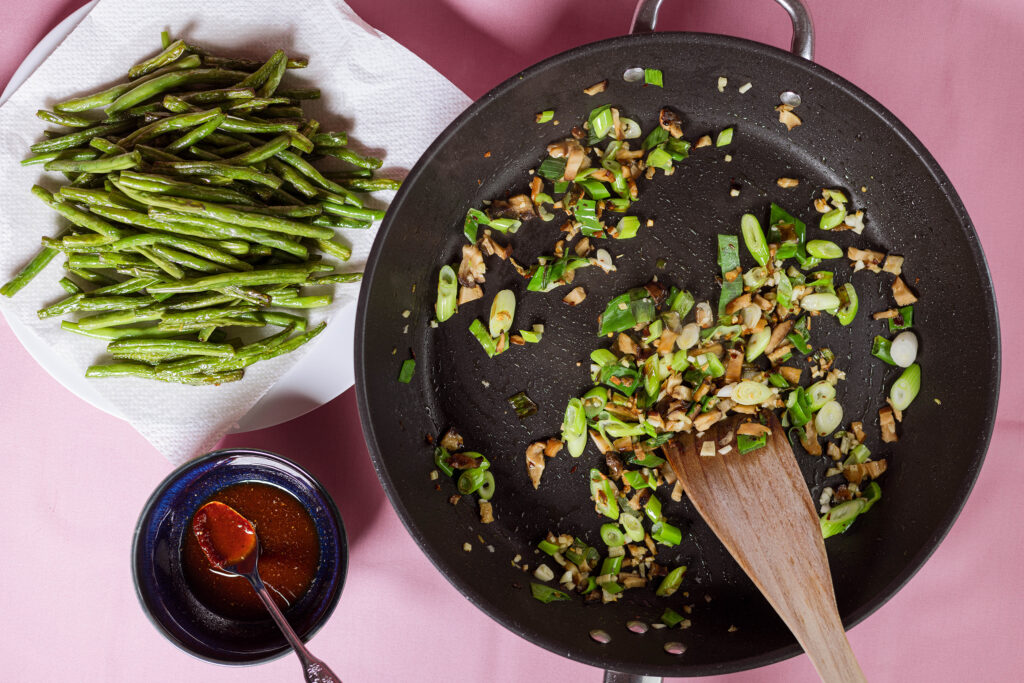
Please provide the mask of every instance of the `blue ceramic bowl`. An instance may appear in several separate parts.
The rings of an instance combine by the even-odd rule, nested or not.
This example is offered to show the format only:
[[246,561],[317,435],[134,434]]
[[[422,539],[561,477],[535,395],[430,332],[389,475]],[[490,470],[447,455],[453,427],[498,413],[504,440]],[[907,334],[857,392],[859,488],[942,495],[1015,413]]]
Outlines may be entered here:
[[289,460],[271,453],[252,449],[228,449],[214,452],[182,465],[163,481],[147,502],[136,528],[132,553],[134,583],[142,607],[156,627],[175,645],[200,658],[224,664],[250,664],[276,658],[290,649],[271,619],[248,621],[227,619],[208,609],[192,594],[183,572],[181,552],[194,512],[215,492],[230,485],[245,482],[263,482],[290,492],[303,504],[315,524],[320,543],[320,560],[315,578],[307,592],[284,613],[303,641],[311,637],[331,615],[339,598],[347,570],[347,540],[338,510],[324,488],[308,473]]

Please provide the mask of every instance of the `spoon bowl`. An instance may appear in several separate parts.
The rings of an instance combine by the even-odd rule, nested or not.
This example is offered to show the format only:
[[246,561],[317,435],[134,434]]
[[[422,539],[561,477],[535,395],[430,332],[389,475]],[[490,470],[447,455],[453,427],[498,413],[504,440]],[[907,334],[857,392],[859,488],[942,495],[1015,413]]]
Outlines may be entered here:
[[308,683],[342,683],[325,663],[311,654],[270,595],[258,572],[258,562],[260,554],[260,541],[253,524],[230,506],[218,501],[212,501],[203,505],[194,515],[192,529],[204,554],[213,566],[220,571],[246,578],[274,621],[302,663],[305,678]]

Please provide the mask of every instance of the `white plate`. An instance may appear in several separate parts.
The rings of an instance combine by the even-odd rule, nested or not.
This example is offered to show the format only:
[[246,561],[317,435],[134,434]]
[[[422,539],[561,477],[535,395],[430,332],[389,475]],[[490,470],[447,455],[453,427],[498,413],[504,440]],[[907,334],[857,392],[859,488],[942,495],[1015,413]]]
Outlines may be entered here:
[[[300,361],[296,363],[240,421],[233,433],[244,432],[273,426],[303,415],[338,396],[354,384],[353,349],[356,304],[352,303],[337,313],[320,337]],[[124,419],[122,414],[94,389],[81,372],[66,367],[50,347],[44,344],[13,316],[5,316],[12,331],[32,357],[55,379],[80,398],[111,415]],[[0,98],[1,105],[73,30],[99,0],[93,0],[70,15],[47,34],[33,49],[15,72]]]

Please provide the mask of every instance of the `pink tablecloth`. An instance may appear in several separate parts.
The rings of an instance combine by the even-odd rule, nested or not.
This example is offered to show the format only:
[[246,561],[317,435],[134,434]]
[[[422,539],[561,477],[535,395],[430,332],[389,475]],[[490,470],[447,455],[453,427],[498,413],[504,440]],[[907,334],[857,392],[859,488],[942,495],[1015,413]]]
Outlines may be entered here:
[[[1024,107],[1024,5],[1018,0],[959,2],[864,0],[843,3],[813,0],[819,62],[864,88],[900,117],[926,144],[952,179],[974,220],[990,263],[1002,309],[1004,365],[1002,399],[995,436],[976,489],[954,529],[927,565],[893,600],[851,632],[850,639],[869,678],[875,681],[1009,681],[1024,673],[1024,544],[1022,540],[1024,461],[1024,390],[1017,364],[1024,328],[1020,201],[1024,141],[1018,119]],[[0,681],[299,681],[298,665],[290,658],[248,669],[215,668],[175,649],[147,622],[133,595],[128,559],[134,521],[145,499],[170,468],[130,427],[73,397],[33,362],[4,323],[0,325],[0,613],[7,631],[0,640]],[[339,609],[311,645],[348,681],[598,681],[601,673],[537,648],[502,629],[465,601],[431,566],[402,528],[388,504],[368,462],[351,391],[309,415],[276,428],[229,438],[227,444],[263,447],[298,459],[323,480],[340,506],[352,541],[351,569]],[[417,53],[475,98],[517,70],[563,49],[624,32],[632,12],[627,0],[349,0],[365,19]],[[769,0],[668,2],[662,27],[731,33],[785,47],[790,37],[786,15]],[[36,41],[83,0],[0,2],[0,84],[4,84]],[[808,660],[802,656],[771,667],[717,679],[732,681],[816,681]],[[472,655],[456,654],[458,643],[470,643]]]

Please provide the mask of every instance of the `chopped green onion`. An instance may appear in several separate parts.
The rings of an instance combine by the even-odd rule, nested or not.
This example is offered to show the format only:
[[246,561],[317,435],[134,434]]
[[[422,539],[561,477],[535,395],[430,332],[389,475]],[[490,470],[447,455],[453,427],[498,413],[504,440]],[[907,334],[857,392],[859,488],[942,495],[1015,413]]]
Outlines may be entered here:
[[889,395],[893,408],[901,411],[907,409],[919,392],[921,380],[921,366],[915,363],[907,367],[893,385],[890,391]]
[[766,326],[751,335],[748,339],[745,354],[746,361],[750,363],[762,354],[770,341],[771,333],[771,329]]
[[677,527],[663,520],[653,523],[651,530],[651,535],[654,540],[665,545],[672,546],[678,545],[682,539],[682,531]]
[[833,259],[842,257],[844,252],[837,244],[828,240],[812,240],[806,243],[806,250],[810,255],[820,259]]
[[747,248],[755,260],[762,266],[766,266],[769,259],[769,249],[762,229],[757,219],[753,214],[746,213],[741,216],[741,231]]
[[656,497],[651,495],[643,508],[646,515],[651,522],[658,522],[662,520],[662,506],[660,502]]
[[434,450],[435,464],[444,474],[450,477],[454,474],[454,469],[450,463],[450,454],[444,447],[436,447]]
[[831,309],[837,309],[840,305],[840,300],[835,294],[825,293],[814,293],[804,296],[800,301],[800,306],[807,311],[827,311]]
[[488,225],[490,221],[489,217],[484,213],[477,209],[469,209],[464,222],[464,234],[468,241],[475,243],[478,235],[479,225]]
[[590,473],[590,483],[591,495],[595,502],[595,508],[597,512],[615,520],[619,518],[619,509],[617,501],[618,491],[613,482],[596,468],[591,468]]
[[654,128],[645,138],[642,144],[642,149],[647,150],[657,147],[668,140],[670,136],[667,130],[659,126]]
[[815,430],[819,436],[826,436],[834,432],[840,426],[843,416],[843,407],[838,401],[832,400],[824,404],[817,412],[814,419]]
[[846,531],[859,514],[863,512],[866,505],[865,499],[854,499],[836,505],[819,519],[823,537],[827,538]]
[[832,384],[825,380],[821,380],[807,388],[806,392],[811,412],[819,411],[824,405],[835,398],[836,394],[836,389]]
[[675,568],[666,575],[661,582],[656,590],[656,595],[660,597],[669,597],[677,591],[681,584],[683,576],[688,568],[684,565]]
[[482,484],[484,479],[485,471],[482,467],[477,467],[464,470],[457,481],[457,488],[460,494],[464,495],[468,495],[478,490]]
[[554,110],[546,110],[541,112],[536,115],[536,122],[539,124],[546,123],[552,120],[554,116]]
[[615,239],[628,239],[636,236],[640,223],[639,217],[634,216],[626,216],[619,220],[617,227],[617,231],[615,235]]
[[490,227],[503,233],[516,233],[523,223],[520,221],[515,219],[503,218],[498,219],[491,219],[489,223]]
[[843,463],[844,467],[854,464],[861,464],[867,461],[871,454],[871,451],[863,444],[858,444],[849,451],[849,456]]
[[634,542],[642,542],[645,535],[641,519],[630,512],[621,511],[618,521],[623,527],[629,539]]
[[634,470],[627,470],[622,473],[623,480],[629,484],[634,489],[653,488],[647,477],[644,476],[642,472]]
[[737,451],[742,455],[766,446],[767,441],[767,434],[762,434],[756,437],[744,434],[737,435]]
[[445,265],[440,270],[438,284],[437,298],[435,304],[435,311],[438,322],[444,322],[457,312],[457,293],[458,283],[455,271],[450,265]]
[[893,332],[907,329],[913,327],[913,305],[908,305],[898,309],[898,315],[888,319],[889,332]]
[[720,317],[725,315],[725,308],[731,301],[742,294],[743,284],[740,277],[730,281],[725,278],[726,274],[740,267],[738,244],[738,238],[733,235],[718,234],[718,263],[720,267],[723,279],[718,311]]
[[[556,158],[552,157],[547,157],[541,163],[537,170],[537,175],[549,180],[559,180],[563,175],[567,160],[565,157]],[[556,185],[556,192],[559,192]]]
[[509,402],[520,419],[534,415],[538,410],[537,404],[530,399],[525,392],[520,392],[508,398]]
[[659,87],[663,87],[663,75],[662,70],[650,68],[644,68],[644,80],[645,84],[652,85]]
[[491,338],[496,338],[510,329],[513,321],[516,305],[516,301],[514,293],[510,289],[505,289],[498,292],[495,296],[491,306],[489,320],[489,330]]
[[[837,313],[837,317],[840,323],[845,326],[851,324],[855,317],[858,310],[858,297],[852,283],[846,282],[836,291],[841,304]],[[892,324],[890,318],[890,325]]]
[[730,127],[719,132],[716,139],[716,147],[721,147],[729,145],[733,139],[734,129]]
[[623,534],[623,530],[618,528],[618,524],[601,524],[601,539],[607,547],[613,548],[616,546],[626,546],[626,538]]
[[790,384],[785,378],[784,376],[779,373],[772,373],[769,377],[769,383],[773,386],[780,388],[789,388]]
[[895,361],[892,359],[890,351],[891,347],[891,342],[887,339],[881,336],[875,336],[872,346],[871,354],[887,363],[891,365],[896,365]]
[[659,146],[650,150],[646,162],[647,167],[658,168],[667,171],[671,169],[673,164],[672,156],[665,150],[663,146]]
[[562,425],[562,438],[566,445],[571,457],[580,457],[585,449],[587,432],[586,425],[586,416],[583,402],[578,398],[571,398],[568,403]]
[[497,354],[497,348],[495,340],[491,337],[487,330],[479,319],[474,319],[469,328],[469,330],[480,343],[488,357],[492,357]]
[[559,546],[545,539],[538,542],[538,548],[547,554],[553,556],[559,552]]
[[543,333],[543,326],[539,325],[535,325],[533,330],[519,330],[519,334],[526,343],[538,343],[541,341]]
[[803,387],[798,386],[788,394],[786,405],[788,418],[790,423],[795,427],[802,427],[810,421],[811,415],[807,399]]
[[588,118],[591,136],[597,140],[603,139],[613,127],[613,116],[610,105],[604,105],[592,110]]
[[638,325],[650,323],[655,317],[656,312],[654,304],[645,288],[636,288],[614,298],[610,301],[601,317],[601,324],[599,335],[604,336],[610,333],[625,331]]
[[620,573],[623,560],[623,555],[612,557],[608,557],[603,561],[599,572],[599,576],[613,575],[616,576]]
[[531,593],[534,598],[541,602],[546,604],[557,601],[568,601],[572,599],[564,592],[536,582],[531,582]]
[[407,384],[411,382],[415,368],[415,360],[410,358],[403,362],[400,371],[398,379],[399,382]]
[[819,223],[820,230],[830,230],[841,224],[845,218],[846,214],[845,208],[840,208],[829,211],[822,216]]
[[661,622],[670,628],[674,627],[684,621],[685,617],[671,608],[666,608],[661,617]]
[[481,500],[487,501],[493,497],[495,490],[495,479],[493,474],[489,470],[483,472],[483,479],[477,491],[477,493]]

